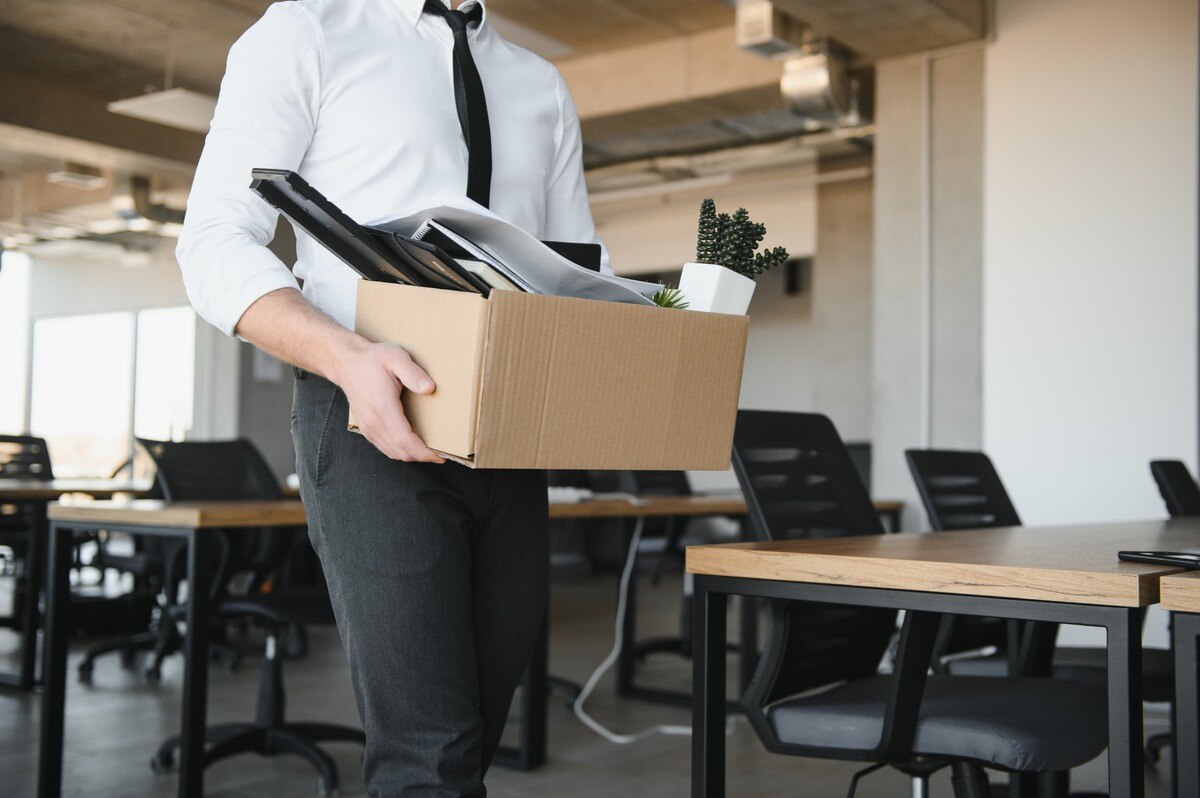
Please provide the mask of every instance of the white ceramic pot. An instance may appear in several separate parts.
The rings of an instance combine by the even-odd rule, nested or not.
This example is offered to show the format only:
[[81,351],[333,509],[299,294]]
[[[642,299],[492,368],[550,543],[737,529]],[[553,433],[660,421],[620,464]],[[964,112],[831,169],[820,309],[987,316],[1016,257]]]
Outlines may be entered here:
[[755,287],[755,281],[720,265],[703,263],[685,263],[678,288],[688,303],[688,309],[702,311],[738,315],[746,315]]

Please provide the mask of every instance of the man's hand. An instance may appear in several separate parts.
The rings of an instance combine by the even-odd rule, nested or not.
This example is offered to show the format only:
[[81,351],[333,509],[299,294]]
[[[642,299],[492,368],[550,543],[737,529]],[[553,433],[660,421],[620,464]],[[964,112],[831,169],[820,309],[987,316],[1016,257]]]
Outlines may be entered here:
[[415,393],[428,394],[434,391],[434,384],[425,371],[418,366],[404,349],[396,345],[380,343],[366,343],[353,346],[329,377],[345,392],[359,430],[373,445],[390,458],[406,462],[443,463],[444,459],[432,450],[413,432],[400,400],[401,392],[405,388]]
[[316,308],[293,289],[280,289],[262,296],[247,309],[237,324],[237,332],[259,348],[287,362],[330,379],[345,393],[360,430],[369,441],[390,458],[407,462],[443,463],[444,459],[428,448],[413,431],[405,415],[400,396],[404,388],[423,395],[434,391],[434,383],[402,348],[397,345],[372,343],[341,325]]

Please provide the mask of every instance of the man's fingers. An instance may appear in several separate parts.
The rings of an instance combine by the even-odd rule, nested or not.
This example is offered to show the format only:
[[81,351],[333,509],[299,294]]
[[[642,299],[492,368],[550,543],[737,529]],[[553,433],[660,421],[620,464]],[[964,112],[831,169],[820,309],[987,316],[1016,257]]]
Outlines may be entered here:
[[405,387],[416,393],[425,394],[431,393],[435,386],[429,375],[414,362],[407,352],[397,346],[392,350],[389,362],[389,368]]
[[402,412],[385,412],[374,418],[368,439],[390,458],[407,462],[415,461],[420,462],[443,463],[444,459],[425,445],[421,438],[413,432],[407,419]]

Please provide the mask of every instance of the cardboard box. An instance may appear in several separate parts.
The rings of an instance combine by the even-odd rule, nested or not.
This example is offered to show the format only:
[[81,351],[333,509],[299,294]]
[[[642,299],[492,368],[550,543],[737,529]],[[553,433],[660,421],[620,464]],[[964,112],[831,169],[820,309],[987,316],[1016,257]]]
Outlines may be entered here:
[[495,291],[488,299],[469,293],[360,281],[355,329],[370,340],[400,344],[430,375],[438,387],[432,395],[403,394],[403,402],[414,429],[432,449],[466,465],[483,468],[725,470],[729,464],[748,326],[746,317],[511,292]]

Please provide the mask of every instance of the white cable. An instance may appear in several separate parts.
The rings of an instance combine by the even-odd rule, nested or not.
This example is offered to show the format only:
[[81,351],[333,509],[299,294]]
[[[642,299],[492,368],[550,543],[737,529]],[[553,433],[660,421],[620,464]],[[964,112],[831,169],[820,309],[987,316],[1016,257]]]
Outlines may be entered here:
[[[615,744],[631,744],[657,734],[672,735],[692,735],[692,726],[658,724],[631,734],[621,734],[608,729],[584,711],[584,704],[600,680],[619,658],[623,648],[622,627],[627,608],[629,587],[644,526],[645,517],[640,515],[637,519],[620,579],[614,636],[614,646],[608,655],[587,679],[572,707],[574,714],[583,724],[602,737]],[[727,715],[726,734],[730,734],[734,728],[734,718]]]

